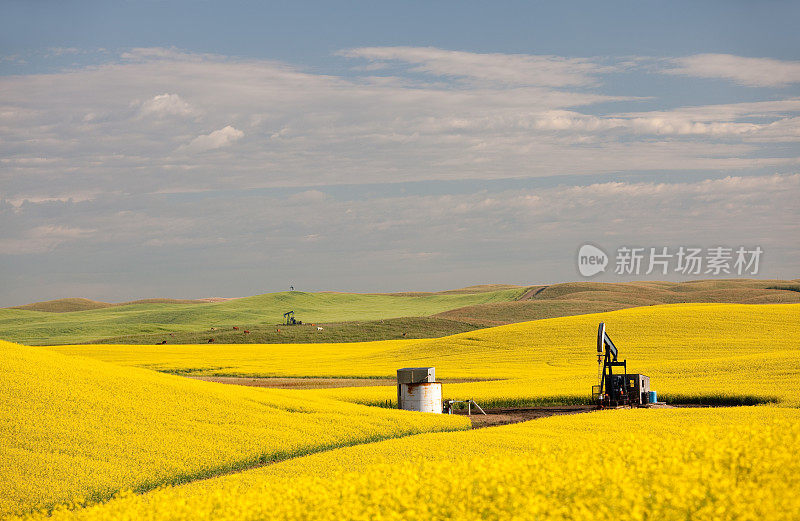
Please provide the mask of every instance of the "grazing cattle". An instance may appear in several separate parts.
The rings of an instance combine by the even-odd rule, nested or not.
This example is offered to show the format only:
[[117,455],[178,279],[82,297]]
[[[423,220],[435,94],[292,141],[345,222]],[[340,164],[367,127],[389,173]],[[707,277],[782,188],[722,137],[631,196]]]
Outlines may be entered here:
[[251,332],[248,330],[244,330],[244,334],[248,334]]
[[403,332],[402,335],[404,337],[406,337],[407,333],[405,332]]
[[210,331],[211,330],[212,331],[216,331],[216,327],[211,327]]
[[319,327],[318,325],[317,329],[318,331],[322,331],[323,329],[323,327]]
[[157,344],[155,345],[163,345],[167,343],[166,340],[163,340]]
[[233,326],[233,330],[239,330],[239,327],[237,326]]
[[207,343],[214,343],[215,339],[214,338],[210,338]]

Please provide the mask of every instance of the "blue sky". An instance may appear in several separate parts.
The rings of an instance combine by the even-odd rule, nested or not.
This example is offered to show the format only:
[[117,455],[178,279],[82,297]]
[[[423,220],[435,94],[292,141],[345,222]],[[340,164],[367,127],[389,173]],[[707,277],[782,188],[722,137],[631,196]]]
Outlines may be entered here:
[[[611,252],[622,246],[663,247],[761,246],[765,252],[760,277],[798,278],[800,165],[800,4],[793,2],[404,2],[130,2],[3,2],[0,27],[0,306],[75,295],[114,301],[153,296],[233,296],[285,289],[374,291],[435,290],[486,282],[531,284],[580,279],[574,256],[581,243],[592,242]],[[607,271],[592,280],[633,280]],[[671,273],[657,278],[684,280],[682,273]]]
[[670,56],[712,51],[748,56],[796,59],[798,44],[795,27],[800,16],[800,6],[792,1],[662,2],[411,2],[164,2],[144,0],[121,2],[4,1],[1,46],[12,53],[55,47],[106,48],[176,46],[194,51],[257,58],[277,59],[324,67],[328,54],[345,47],[406,45],[429,46],[487,52],[552,54],[571,56],[640,54]]

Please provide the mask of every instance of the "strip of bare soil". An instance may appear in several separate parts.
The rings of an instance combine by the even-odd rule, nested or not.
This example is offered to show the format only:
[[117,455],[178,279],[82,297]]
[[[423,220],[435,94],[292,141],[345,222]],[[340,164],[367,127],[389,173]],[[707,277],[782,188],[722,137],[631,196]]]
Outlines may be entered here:
[[[596,406],[582,405],[574,406],[543,407],[527,408],[498,408],[484,409],[486,415],[476,412],[473,407],[473,413],[470,417],[473,428],[478,428],[510,424],[557,415],[563,415],[583,413],[597,410]],[[467,410],[456,410],[452,414],[467,415]]]

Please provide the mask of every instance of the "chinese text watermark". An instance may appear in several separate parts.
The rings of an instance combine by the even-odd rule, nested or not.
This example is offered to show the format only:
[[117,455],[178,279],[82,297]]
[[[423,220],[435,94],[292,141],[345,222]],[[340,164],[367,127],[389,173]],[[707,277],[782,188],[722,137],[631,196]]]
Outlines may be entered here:
[[579,249],[577,262],[580,274],[586,277],[590,277],[604,271],[609,264],[614,267],[614,273],[618,275],[665,275],[673,273],[683,275],[757,275],[760,267],[760,261],[763,251],[760,246],[750,247],[741,246],[735,247],[718,246],[707,248],[679,247],[675,248],[663,247],[630,247],[622,246],[616,249],[613,264],[608,255],[599,247],[586,243]]

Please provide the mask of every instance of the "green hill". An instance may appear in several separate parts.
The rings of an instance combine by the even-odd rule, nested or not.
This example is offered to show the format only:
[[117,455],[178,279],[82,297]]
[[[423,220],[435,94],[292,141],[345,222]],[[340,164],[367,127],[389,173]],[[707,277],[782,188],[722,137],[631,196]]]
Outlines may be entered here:
[[[143,302],[109,306],[78,311],[51,312],[14,308],[0,309],[0,338],[31,345],[82,343],[109,337],[126,337],[132,335],[145,335],[147,343],[164,338],[174,339],[168,333],[178,334],[211,332],[211,328],[230,330],[235,326],[245,329],[273,330],[282,320],[283,312],[293,310],[297,319],[307,323],[324,323],[358,321],[378,321],[392,318],[429,316],[446,310],[477,304],[514,300],[524,292],[525,287],[490,291],[479,291],[472,293],[426,293],[413,296],[381,294],[281,292],[211,303],[183,302]],[[64,307],[52,305],[55,310]],[[445,333],[459,332],[449,330]]]
[[[484,285],[441,292],[416,292],[377,294],[282,292],[216,302],[193,300],[152,299],[120,304],[101,303],[84,299],[66,299],[0,310],[0,338],[33,345],[77,343],[170,344],[204,343],[212,339],[218,343],[294,343],[339,342],[439,337],[498,325],[548,318],[611,311],[632,307],[677,303],[733,303],[756,304],[800,302],[800,283],[796,280],[765,280],[729,279],[682,282],[647,282],[613,283],[577,282],[534,286]],[[292,309],[304,326],[279,327],[283,313]]]
[[[186,299],[150,298],[121,303],[110,303],[92,300],[84,298],[65,298],[39,302],[13,307],[9,309],[17,309],[55,313],[61,313],[97,309],[135,304],[162,303],[187,304],[196,304],[209,303],[211,299],[192,300]],[[218,299],[221,300],[231,300],[229,299]]]
[[83,311],[93,309],[99,309],[113,306],[114,304],[96,301],[84,298],[65,298],[63,299],[51,300],[29,304],[12,308],[10,309],[17,309],[33,311],[38,311],[56,313],[78,311]]

